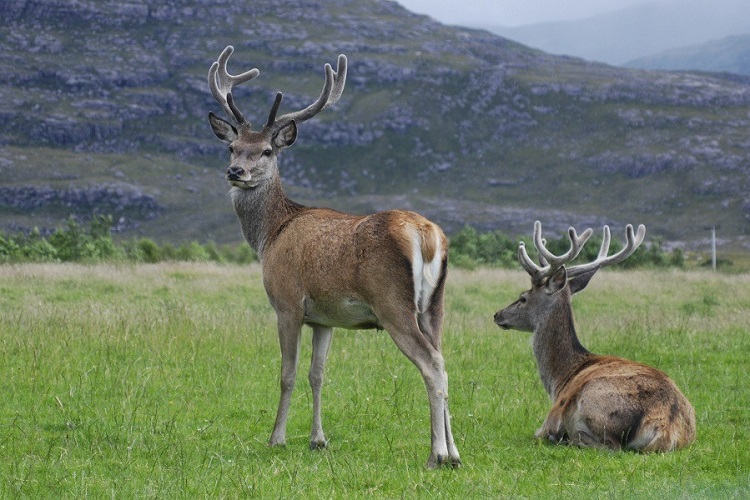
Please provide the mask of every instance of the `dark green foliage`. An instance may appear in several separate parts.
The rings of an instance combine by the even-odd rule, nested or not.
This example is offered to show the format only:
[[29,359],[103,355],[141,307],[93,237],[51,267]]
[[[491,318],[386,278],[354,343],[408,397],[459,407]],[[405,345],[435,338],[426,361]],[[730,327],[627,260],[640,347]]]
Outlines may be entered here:
[[477,232],[473,227],[466,226],[450,239],[450,256],[452,264],[463,268],[472,268],[482,265],[505,267],[512,267],[516,264],[517,242],[498,230],[482,233]]
[[[466,226],[450,239],[450,254],[451,264],[463,268],[472,269],[480,265],[507,268],[515,268],[519,265],[517,260],[518,240],[511,239],[500,231],[480,233],[473,228]],[[684,267],[684,253],[679,248],[669,253],[662,248],[662,240],[657,237],[643,244],[626,260],[618,265],[623,268],[654,267]],[[594,234],[588,241],[579,255],[572,263],[590,262],[596,259],[602,242],[602,235]],[[565,235],[557,239],[547,241],[547,248],[553,253],[558,255],[567,251],[570,245],[569,237]],[[613,254],[621,249],[623,244],[612,238],[609,253]],[[535,258],[534,245],[530,239],[523,237],[530,255]]]
[[116,246],[111,237],[112,216],[94,216],[89,225],[88,229],[83,228],[72,216],[66,220],[66,229],[58,229],[48,238],[48,242],[56,251],[57,258],[61,261],[72,262],[113,260],[122,254],[122,249]]
[[27,234],[9,235],[0,235],[0,262],[94,262],[108,260],[116,260],[124,255],[123,249],[117,246],[113,241],[110,233],[112,222],[112,218],[108,216],[95,216],[87,228],[82,227],[73,217],[67,219],[65,228],[56,229],[49,237],[44,237],[37,228]]
[[85,228],[72,217],[67,220],[64,228],[57,229],[50,236],[44,237],[37,228],[27,234],[6,235],[0,232],[0,263],[45,262],[90,262],[121,261],[143,263],[154,263],[166,261],[176,261],[248,263],[257,260],[254,251],[246,244],[231,246],[218,246],[212,242],[204,244],[194,241],[182,244],[176,247],[170,244],[161,245],[148,238],[127,240],[120,243],[114,241],[111,234],[112,216],[95,216]]

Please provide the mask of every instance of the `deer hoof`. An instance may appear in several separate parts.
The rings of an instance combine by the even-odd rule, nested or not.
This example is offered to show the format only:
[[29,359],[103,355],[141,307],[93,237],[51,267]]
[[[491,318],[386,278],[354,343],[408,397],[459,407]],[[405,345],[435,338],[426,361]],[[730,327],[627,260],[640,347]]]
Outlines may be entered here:
[[276,438],[272,436],[269,440],[268,445],[272,447],[278,447],[276,446],[282,447],[286,445],[286,440],[283,438]]
[[327,448],[328,442],[328,441],[324,439],[324,440],[320,441],[316,440],[310,442],[310,450],[322,450]]
[[442,467],[458,468],[461,464],[460,458],[456,457],[451,457],[447,455],[439,455],[431,454],[427,462],[426,467],[433,470]]

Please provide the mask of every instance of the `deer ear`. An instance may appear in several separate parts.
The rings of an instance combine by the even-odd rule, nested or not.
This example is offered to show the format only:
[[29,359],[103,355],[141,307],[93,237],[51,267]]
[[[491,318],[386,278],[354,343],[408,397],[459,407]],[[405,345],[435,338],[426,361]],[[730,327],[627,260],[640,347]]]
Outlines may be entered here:
[[208,119],[215,135],[222,141],[227,143],[231,143],[238,138],[238,133],[234,126],[228,122],[218,117],[211,112],[209,112]]
[[548,279],[545,288],[546,294],[551,295],[557,293],[565,287],[567,283],[567,272],[564,266],[563,266],[552,276]]
[[571,294],[575,294],[585,289],[588,284],[598,269],[598,267],[588,272],[571,278],[570,282]]
[[276,147],[280,149],[291,146],[295,142],[297,135],[297,127],[294,119],[286,125],[279,129],[275,134],[273,138],[273,142]]

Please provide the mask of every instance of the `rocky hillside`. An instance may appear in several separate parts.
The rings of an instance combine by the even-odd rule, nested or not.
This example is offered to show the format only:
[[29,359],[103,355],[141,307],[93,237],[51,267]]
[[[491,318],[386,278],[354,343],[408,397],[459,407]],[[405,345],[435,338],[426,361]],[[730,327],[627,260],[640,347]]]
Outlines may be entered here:
[[348,84],[340,103],[300,127],[298,142],[281,156],[281,170],[291,195],[299,201],[357,211],[402,207],[418,209],[453,231],[465,224],[528,233],[536,217],[558,231],[570,225],[644,223],[662,239],[698,242],[707,236],[704,226],[721,224],[720,235],[733,245],[750,244],[750,78],[629,70],[544,54],[486,32],[444,26],[383,0],[312,0],[235,2],[223,0],[133,1],[0,0],[0,101],[0,229],[52,228],[70,214],[113,213],[124,236],[145,235],[172,242],[187,239],[239,241],[239,232],[222,177],[227,160],[226,147],[215,139],[206,121],[207,111],[221,112],[205,85],[207,68],[228,43],[237,48],[229,64],[232,73],[258,66],[262,75],[236,92],[239,105],[255,123],[265,118],[277,89],[286,92],[282,112],[305,106],[317,97],[323,82],[322,65],[344,52],[350,60]]

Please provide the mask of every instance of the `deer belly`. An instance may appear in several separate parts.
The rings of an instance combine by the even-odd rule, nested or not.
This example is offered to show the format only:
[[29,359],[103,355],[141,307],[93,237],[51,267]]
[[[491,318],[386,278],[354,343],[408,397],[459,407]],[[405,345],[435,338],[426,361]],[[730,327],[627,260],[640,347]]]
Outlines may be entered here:
[[382,329],[382,326],[369,305],[362,301],[350,298],[340,299],[331,301],[323,300],[316,300],[308,297],[304,301],[304,320],[306,324],[351,329]]

